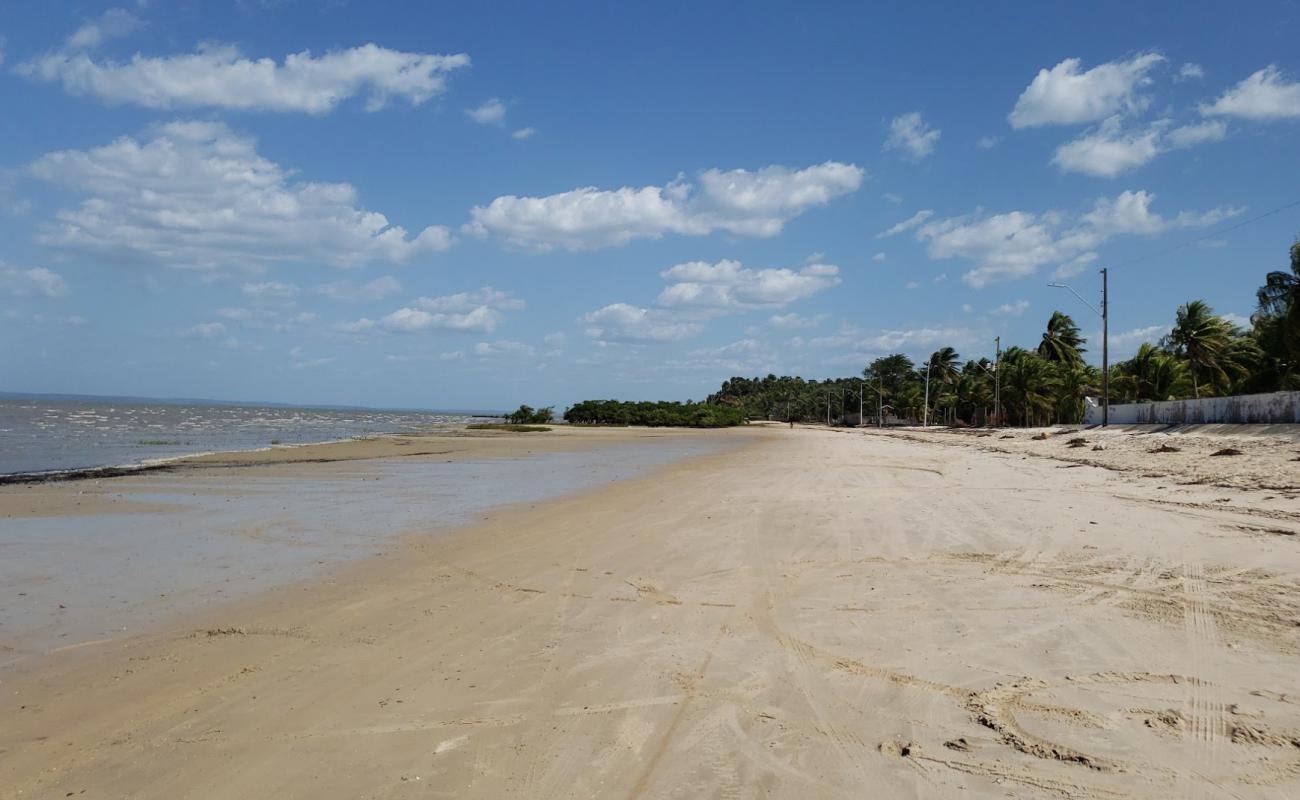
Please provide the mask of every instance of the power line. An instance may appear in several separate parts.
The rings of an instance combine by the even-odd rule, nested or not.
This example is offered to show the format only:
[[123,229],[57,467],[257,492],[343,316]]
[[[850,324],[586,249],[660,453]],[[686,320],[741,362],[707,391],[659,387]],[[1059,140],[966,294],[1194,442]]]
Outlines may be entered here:
[[1170,254],[1200,242],[1226,234],[1253,223],[1275,215],[1300,205],[1300,200],[1295,201],[1247,219],[1228,227],[1180,243],[1164,250],[1151,252],[1128,260],[1112,264],[1111,267],[1122,267],[1150,259]]

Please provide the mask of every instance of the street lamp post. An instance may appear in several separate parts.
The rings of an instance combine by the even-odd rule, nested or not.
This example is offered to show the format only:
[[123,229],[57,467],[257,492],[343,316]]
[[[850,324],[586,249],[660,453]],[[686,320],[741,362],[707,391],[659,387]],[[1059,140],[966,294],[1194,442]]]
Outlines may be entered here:
[[1110,403],[1108,349],[1108,321],[1109,313],[1108,290],[1108,268],[1101,268],[1100,272],[1102,280],[1102,298],[1100,311],[1096,308],[1071,287],[1061,283],[1049,283],[1048,286],[1055,288],[1065,288],[1073,294],[1091,310],[1101,317],[1103,325],[1102,382],[1103,398],[1103,415],[1102,426],[1106,427],[1109,423],[1109,407]]

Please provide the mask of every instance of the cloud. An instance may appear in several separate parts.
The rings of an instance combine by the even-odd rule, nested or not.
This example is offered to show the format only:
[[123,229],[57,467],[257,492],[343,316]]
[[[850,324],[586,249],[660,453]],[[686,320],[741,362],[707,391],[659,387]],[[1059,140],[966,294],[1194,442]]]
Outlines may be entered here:
[[1082,60],[1075,58],[1065,59],[1050,69],[1042,69],[1019,97],[1008,119],[1016,129],[1051,124],[1075,124],[1101,120],[1121,111],[1145,107],[1146,101],[1137,91],[1150,83],[1149,72],[1154,66],[1164,61],[1164,57],[1155,53],[1143,53],[1129,60],[1103,63],[1087,71],[1080,71]]
[[291,367],[296,370],[307,369],[314,369],[328,366],[336,362],[336,358],[332,357],[322,357],[318,358],[305,360],[295,362]]
[[1059,146],[1051,162],[1065,172],[1076,172],[1103,177],[1113,177],[1148,162],[1160,152],[1158,141],[1161,132],[1155,127],[1150,127],[1143,131],[1127,132],[1121,130],[1120,117],[1114,116],[1109,118],[1097,129]]
[[768,322],[771,327],[780,330],[789,330],[813,328],[821,325],[829,318],[829,314],[822,313],[812,317],[805,317],[795,313],[789,313],[780,315],[774,315],[769,318]]
[[226,336],[226,329],[225,325],[219,322],[210,322],[208,323],[201,323],[179,332],[179,335],[186,338],[196,338],[208,340],[215,340]]
[[1015,302],[1001,305],[991,310],[989,313],[994,316],[1021,317],[1030,306],[1029,301],[1021,299]]
[[910,160],[921,160],[932,153],[941,135],[941,131],[930,127],[924,121],[920,112],[910,112],[892,119],[890,127],[890,135],[884,145],[884,150],[899,150]]
[[18,296],[41,296],[49,298],[57,298],[65,296],[68,292],[67,284],[59,274],[42,267],[26,269],[11,267],[0,261],[0,292]]
[[1240,214],[1244,209],[1229,207],[1221,207],[1200,214],[1184,211],[1170,220],[1152,211],[1150,207],[1156,196],[1143,190],[1123,192],[1114,199],[1100,198],[1095,202],[1093,210],[1083,216],[1082,220],[1101,235],[1126,234],[1153,235],[1177,228],[1208,227]]
[[342,302],[370,302],[377,301],[401,291],[401,283],[395,278],[391,276],[382,276],[362,285],[358,285],[346,280],[327,284],[317,287],[316,291],[334,300]]
[[929,222],[917,229],[916,238],[927,244],[928,255],[934,259],[959,258],[975,261],[979,266],[963,275],[963,281],[979,289],[995,281],[1026,277],[1043,265],[1076,263],[1116,234],[1154,235],[1178,228],[1209,226],[1241,213],[1241,209],[1226,207],[1202,213],[1182,212],[1173,218],[1165,218],[1149,209],[1156,196],[1144,191],[1125,191],[1115,198],[1099,198],[1091,211],[1073,218],[1058,212],[1035,213],[1015,211],[986,216],[980,215],[957,217]]
[[893,204],[898,204],[902,203],[904,199],[902,196],[895,193],[885,193],[883,196],[887,201]]
[[941,135],[941,131],[930,127],[924,122],[920,112],[911,112],[892,119],[890,130],[890,135],[884,144],[884,149],[901,151],[912,160],[920,160],[932,153]]
[[1221,140],[1226,137],[1227,125],[1219,121],[1208,121],[1169,129],[1169,120],[1159,120],[1139,130],[1124,130],[1119,116],[1113,116],[1104,121],[1102,125],[1058,147],[1052,160],[1063,172],[1075,172],[1101,177],[1113,177],[1145,164],[1160,154],[1172,150],[1183,149],[1207,142]]
[[244,283],[240,289],[245,296],[255,300],[276,299],[288,299],[298,295],[298,286],[272,281],[259,283]]
[[[1162,336],[1170,330],[1170,326],[1166,324],[1156,324],[1109,335],[1109,344],[1114,347],[1127,347],[1149,341],[1153,338]],[[1100,341],[1100,332],[1095,338]]]
[[884,252],[876,252],[872,257],[873,261],[881,262],[887,260],[887,254]]
[[1179,70],[1178,77],[1183,80],[1194,79],[1200,79],[1204,77],[1205,73],[1202,67],[1198,64],[1191,62],[1187,62],[1182,65]]
[[1178,149],[1191,147],[1202,143],[1223,140],[1227,134],[1227,124],[1221,121],[1213,120],[1195,124],[1189,124],[1171,130],[1166,137],[1167,146],[1171,149]]
[[473,353],[480,357],[498,357],[502,356],[525,357],[534,356],[535,348],[523,342],[508,340],[489,341],[475,343]]
[[397,310],[380,319],[378,323],[381,327],[388,331],[409,333],[435,329],[488,333],[494,331],[501,321],[501,314],[494,309],[481,306],[470,311],[462,313],[430,312],[422,309],[406,307]]
[[686,321],[673,314],[661,310],[636,307],[625,303],[615,303],[584,315],[582,319],[587,325],[586,334],[590,338],[606,341],[629,341],[634,342],[657,341],[675,341],[700,333],[704,327],[697,321]]
[[475,206],[465,230],[475,236],[496,236],[515,246],[544,251],[558,247],[573,250],[623,245],[636,238],[659,238],[668,233],[697,236],[722,231],[745,236],[768,237],[780,233],[786,223],[811,208],[828,204],[832,199],[857,190],[866,172],[852,164],[828,162],[796,171],[776,164],[753,171],[741,169],[726,171],[711,169],[700,173],[695,184],[681,178],[665,186],[624,187],[614,190],[585,187],[543,197],[499,196],[486,206]]
[[997,136],[986,136],[980,138],[977,142],[977,146],[982,149],[991,149],[1001,142],[1001,137]]
[[526,127],[513,131],[511,137],[518,140],[525,140],[530,138],[536,134],[537,130],[533,127]]
[[1231,116],[1260,121],[1300,118],[1300,81],[1289,81],[1275,65],[1271,65],[1254,73],[1223,94],[1212,103],[1200,105],[1200,112],[1207,116]]
[[894,225],[888,229],[878,234],[876,238],[887,238],[917,227],[926,221],[934,214],[933,210],[925,209],[917,212],[907,219]]
[[379,330],[398,333],[413,333],[436,329],[467,332],[492,333],[504,319],[503,310],[516,310],[524,308],[524,302],[492,287],[484,287],[475,291],[435,297],[420,297],[410,305],[396,310],[376,321],[366,318],[334,327],[340,332],[358,334]]
[[477,290],[436,297],[421,297],[416,302],[424,309],[435,312],[458,311],[465,311],[480,307],[508,310],[518,310],[526,307],[523,300],[511,297],[508,293],[486,286]]
[[856,353],[884,353],[932,346],[938,344],[962,346],[980,339],[980,334],[965,328],[941,327],[922,327],[907,329],[885,329],[870,333],[850,325],[843,325],[836,335],[812,338],[807,340],[795,339],[796,345],[820,349],[850,350]]
[[359,208],[356,188],[346,183],[293,182],[290,171],[256,154],[254,139],[238,135],[219,122],[174,122],[154,127],[144,139],[122,137],[107,145],[86,151],[68,150],[46,154],[28,167],[29,174],[87,196],[78,207],[61,210],[39,235],[41,243],[91,253],[103,257],[191,268],[255,268],[286,261],[320,263],[346,267],[378,262],[397,263],[449,248],[453,240],[447,227],[429,226],[413,237],[379,213]]
[[658,295],[657,305],[666,308],[721,310],[731,311],[761,308],[782,307],[797,300],[807,298],[840,282],[838,266],[821,264],[808,265],[797,271],[785,268],[747,269],[739,261],[723,260],[713,264],[705,262],[687,262],[676,265],[661,273],[661,277],[673,282]]
[[96,19],[85,23],[67,38],[66,47],[70,50],[80,50],[93,49],[107,39],[120,37],[128,35],[142,26],[140,20],[126,10],[119,8],[112,8],[107,10]]
[[492,98],[475,108],[466,109],[465,113],[476,123],[488,125],[503,125],[506,114],[506,106],[497,98]]
[[447,74],[470,65],[469,56],[407,53],[368,44],[315,57],[308,51],[287,55],[281,64],[270,58],[253,60],[243,56],[234,46],[204,45],[196,53],[159,57],[136,55],[128,62],[96,61],[85,54],[64,50],[20,64],[16,71],[32,79],[61,82],[66,92],[78,96],[90,96],[110,105],[131,104],[155,109],[206,108],[323,114],[333,111],[339,103],[357,96],[364,96],[366,111],[380,110],[393,98],[404,99],[414,107],[445,91]]
[[1094,262],[1098,259],[1098,255],[1092,251],[1081,255],[1059,266],[1052,272],[1050,277],[1054,280],[1060,280],[1074,277],[1082,273]]
[[285,312],[264,308],[220,308],[216,313],[219,317],[251,327],[268,327],[277,332],[293,331],[318,321],[318,315],[311,312]]

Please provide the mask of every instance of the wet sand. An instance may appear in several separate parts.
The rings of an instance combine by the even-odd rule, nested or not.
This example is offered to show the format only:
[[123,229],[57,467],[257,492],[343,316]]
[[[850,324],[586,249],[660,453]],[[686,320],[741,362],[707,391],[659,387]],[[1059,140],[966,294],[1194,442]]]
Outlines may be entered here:
[[806,429],[756,428],[729,433],[756,440],[742,450],[683,461],[641,477],[531,507],[514,507],[444,536],[408,535],[404,546],[335,574],[192,617],[168,632],[67,652],[4,678],[0,709],[0,796],[172,797],[529,797],[1295,797],[1300,784],[1300,509],[1280,488],[1262,491],[918,438]]
[[549,434],[394,437],[188,459],[164,471],[138,472],[116,478],[0,486],[0,584],[6,597],[0,605],[0,668],[43,652],[146,631],[180,612],[220,605],[272,587],[325,574],[340,564],[389,550],[405,532],[429,534],[476,522],[492,508],[535,502],[638,475],[674,460],[740,446],[744,436],[706,436],[669,432],[595,430]]

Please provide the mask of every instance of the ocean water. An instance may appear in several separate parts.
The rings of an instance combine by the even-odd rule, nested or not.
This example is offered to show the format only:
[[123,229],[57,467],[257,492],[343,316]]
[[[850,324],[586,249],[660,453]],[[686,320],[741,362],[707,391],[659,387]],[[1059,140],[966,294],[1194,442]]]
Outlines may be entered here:
[[[539,501],[639,475],[675,460],[721,452],[739,446],[739,440],[704,436],[651,437],[634,443],[600,446],[573,453],[541,453],[523,457],[447,462],[433,458],[409,458],[313,465],[273,476],[236,471],[143,474],[89,483],[122,502],[121,512],[4,519],[0,527],[0,673],[34,655],[91,641],[143,632],[193,611],[216,608],[269,588],[318,576],[332,567],[396,547],[401,534],[433,534],[473,522],[501,505]],[[153,510],[134,512],[130,501],[148,503]],[[239,627],[243,620],[233,615],[222,624]]]
[[474,418],[467,413],[191,403],[30,395],[0,396],[0,475],[132,465],[197,453],[259,449],[275,444],[304,444],[386,433],[409,433],[462,426]]

